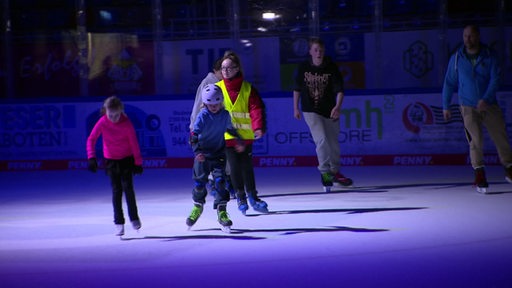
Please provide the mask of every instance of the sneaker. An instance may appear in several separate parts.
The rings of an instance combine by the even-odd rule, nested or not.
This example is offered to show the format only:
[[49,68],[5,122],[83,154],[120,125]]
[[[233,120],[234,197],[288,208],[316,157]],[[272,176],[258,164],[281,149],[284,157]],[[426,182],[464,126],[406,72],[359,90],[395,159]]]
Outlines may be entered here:
[[506,178],[505,176],[506,181],[512,184],[512,164],[510,165],[509,166],[505,168],[505,170]]
[[338,172],[335,175],[334,173],[332,180],[333,182],[342,186],[350,186],[353,184],[353,180],[344,176],[344,175]]
[[133,229],[138,230],[141,228],[141,221],[139,220],[133,220],[135,221],[131,221],[131,222]]
[[116,224],[115,226],[116,232],[115,236],[123,236],[124,234],[124,225],[122,224]]
[[489,186],[489,185],[486,179],[485,171],[483,167],[479,167],[474,170],[475,172],[475,178],[474,185],[479,193],[485,194],[487,193],[487,189]]
[[186,224],[190,227],[193,226],[201,215],[203,211],[203,204],[199,203],[195,203],[190,215],[186,220]]

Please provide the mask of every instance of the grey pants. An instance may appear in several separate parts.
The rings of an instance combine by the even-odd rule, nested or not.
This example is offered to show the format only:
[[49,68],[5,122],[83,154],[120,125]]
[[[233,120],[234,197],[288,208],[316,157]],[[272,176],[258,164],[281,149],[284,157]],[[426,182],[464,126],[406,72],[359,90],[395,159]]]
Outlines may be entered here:
[[322,173],[332,173],[334,174],[338,172],[340,164],[340,147],[338,139],[340,128],[340,121],[327,118],[315,113],[309,112],[303,112],[304,119],[308,126],[316,147],[316,152],[319,165],[318,166],[318,170]]
[[460,109],[463,119],[467,139],[469,144],[471,164],[474,169],[485,165],[484,156],[484,139],[482,126],[485,126],[489,135],[496,147],[501,164],[506,167],[512,164],[512,154],[508,138],[504,119],[500,107],[497,105],[490,105],[487,111],[481,112],[472,107],[465,106],[461,106]]

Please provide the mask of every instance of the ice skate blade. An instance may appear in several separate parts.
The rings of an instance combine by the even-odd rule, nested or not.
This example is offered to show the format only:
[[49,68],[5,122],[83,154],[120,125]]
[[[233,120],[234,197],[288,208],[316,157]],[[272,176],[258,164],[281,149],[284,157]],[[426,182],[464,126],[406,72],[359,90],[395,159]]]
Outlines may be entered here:
[[231,226],[221,226],[221,230],[225,233],[226,233],[230,234],[231,232]]
[[337,187],[344,188],[349,188],[353,187],[353,182],[347,185],[340,183],[334,183],[334,185],[332,185]]
[[506,177],[505,178],[507,182],[512,184],[512,178]]
[[355,188],[355,186],[351,184],[352,185],[345,185],[347,186],[343,185],[335,185],[336,188],[341,189],[348,189]]
[[477,192],[481,194],[487,194],[489,193],[488,188],[489,187],[476,187]]
[[253,207],[254,210],[260,213],[269,213],[269,210],[267,208],[263,209],[254,209]]
[[323,186],[324,192],[328,192],[327,193],[331,192],[332,186]]

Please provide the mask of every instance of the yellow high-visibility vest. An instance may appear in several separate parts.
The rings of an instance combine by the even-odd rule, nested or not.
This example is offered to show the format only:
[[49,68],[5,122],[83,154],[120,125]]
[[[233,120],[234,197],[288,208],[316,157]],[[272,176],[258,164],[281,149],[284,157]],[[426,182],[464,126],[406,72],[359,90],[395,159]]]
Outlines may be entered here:
[[[233,125],[243,139],[250,140],[254,140],[254,133],[252,129],[252,122],[250,117],[249,108],[249,97],[251,93],[251,86],[249,82],[243,81],[236,101],[233,103],[230,98],[224,81],[220,81],[216,83],[221,89],[223,93],[224,99],[224,105],[226,110],[230,113]],[[225,133],[225,139],[227,140],[236,138],[229,134],[230,133]]]

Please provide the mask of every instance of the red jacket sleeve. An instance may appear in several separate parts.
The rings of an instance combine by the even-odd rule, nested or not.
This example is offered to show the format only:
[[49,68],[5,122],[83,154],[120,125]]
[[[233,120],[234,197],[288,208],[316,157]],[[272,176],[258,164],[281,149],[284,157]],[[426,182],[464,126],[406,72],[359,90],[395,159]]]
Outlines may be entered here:
[[249,110],[252,126],[253,131],[257,130],[261,130],[266,133],[266,121],[265,108],[264,103],[259,94],[257,90],[253,86],[251,89],[251,93],[249,97]]

